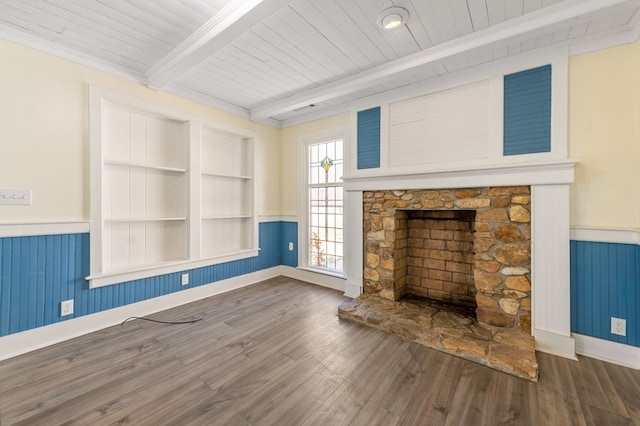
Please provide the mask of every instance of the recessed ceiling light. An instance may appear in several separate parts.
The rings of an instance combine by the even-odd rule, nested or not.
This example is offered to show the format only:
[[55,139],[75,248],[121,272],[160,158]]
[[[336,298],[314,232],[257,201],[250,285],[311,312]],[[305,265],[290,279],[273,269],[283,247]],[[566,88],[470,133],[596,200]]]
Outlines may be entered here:
[[409,14],[407,10],[403,8],[399,7],[392,7],[387,9],[386,9],[379,14],[377,19],[377,23],[380,28],[387,30],[398,28],[406,24]]

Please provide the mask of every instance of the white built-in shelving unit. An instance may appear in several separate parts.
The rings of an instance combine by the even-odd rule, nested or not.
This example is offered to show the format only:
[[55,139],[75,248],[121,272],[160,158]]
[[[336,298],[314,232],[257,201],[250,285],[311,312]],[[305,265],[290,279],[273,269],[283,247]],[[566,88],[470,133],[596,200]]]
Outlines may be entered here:
[[254,216],[253,145],[252,141],[239,135],[229,134],[212,128],[203,128],[201,138],[201,235],[201,255],[205,257],[216,256],[225,253],[245,250],[252,245],[254,230]]
[[97,89],[91,88],[91,269],[90,284],[94,287],[257,255],[258,228],[255,207],[254,157],[255,133],[196,118]]
[[188,135],[184,130],[184,124],[173,120],[155,117],[108,105],[103,108],[102,145],[104,159],[103,184],[103,271],[107,272],[139,268],[146,265],[186,260],[188,256],[186,243],[187,221],[187,177]]

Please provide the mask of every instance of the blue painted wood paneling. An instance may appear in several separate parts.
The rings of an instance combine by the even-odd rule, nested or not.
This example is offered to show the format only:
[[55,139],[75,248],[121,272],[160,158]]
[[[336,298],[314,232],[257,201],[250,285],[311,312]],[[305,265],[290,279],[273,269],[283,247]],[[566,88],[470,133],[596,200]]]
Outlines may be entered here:
[[[282,242],[281,246],[282,250],[281,255],[281,264],[293,267],[298,267],[298,222],[282,222],[282,227],[281,234]],[[288,242],[293,242],[294,246],[294,251],[288,251]]]
[[536,68],[504,76],[504,142],[503,152],[505,156],[546,152],[551,152],[551,64]]
[[[578,241],[571,241],[571,327],[573,332],[585,335],[640,347],[640,246],[628,244],[620,244]],[[618,336],[611,333],[611,316],[627,320],[627,336]]]
[[[103,287],[89,290],[85,277],[89,274],[89,234],[75,234],[23,237],[0,238],[0,336],[11,334],[133,303],[252,272],[276,266],[281,264],[281,221],[259,224],[259,244],[261,249],[258,256],[251,258]],[[66,317],[59,317],[60,301],[74,299],[74,314]],[[180,275],[185,272],[190,274],[189,287],[180,286]]]
[[378,107],[358,112],[357,117],[357,169],[380,168],[380,121],[381,111],[380,107]]

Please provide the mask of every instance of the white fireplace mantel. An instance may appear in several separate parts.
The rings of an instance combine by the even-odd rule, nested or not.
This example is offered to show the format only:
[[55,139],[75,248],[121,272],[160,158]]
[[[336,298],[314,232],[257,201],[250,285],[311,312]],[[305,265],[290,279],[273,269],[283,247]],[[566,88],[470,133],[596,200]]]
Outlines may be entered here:
[[574,168],[578,161],[574,160],[551,160],[553,161],[500,164],[494,164],[483,166],[469,166],[462,168],[432,168],[426,171],[422,170],[413,170],[406,168],[387,168],[385,173],[378,173],[370,171],[359,171],[355,174],[345,176],[343,179],[345,191],[358,191],[416,189],[455,188],[489,186],[560,184],[569,184],[573,182],[574,176]]
[[371,171],[344,177],[345,199],[345,252],[350,254],[345,259],[345,270],[347,277],[345,296],[356,297],[363,291],[363,250],[362,199],[363,191],[389,190],[462,188],[473,187],[531,185],[532,255],[531,263],[532,301],[532,332],[536,339],[536,349],[575,360],[575,343],[570,331],[570,270],[569,187],[574,178],[575,160],[552,160],[554,161],[519,164],[503,164],[452,170],[443,169],[420,172],[405,171],[394,174],[377,174]]

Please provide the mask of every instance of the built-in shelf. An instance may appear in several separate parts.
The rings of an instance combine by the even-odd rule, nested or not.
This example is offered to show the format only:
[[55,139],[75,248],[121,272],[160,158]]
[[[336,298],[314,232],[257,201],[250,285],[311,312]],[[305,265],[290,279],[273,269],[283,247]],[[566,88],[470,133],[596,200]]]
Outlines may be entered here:
[[256,256],[258,252],[258,225],[255,209],[254,148],[257,134],[242,129],[208,121],[92,87],[90,91],[91,159],[91,260],[90,287],[96,287]]
[[131,167],[147,169],[162,171],[178,173],[186,173],[187,169],[163,166],[158,166],[132,162],[123,161],[115,160],[105,160],[104,163],[106,165],[116,166]]
[[105,223],[117,223],[138,222],[136,223],[145,222],[156,222],[179,221],[185,221],[188,219],[185,217],[159,217],[157,218],[119,218],[105,219]]
[[202,172],[202,175],[205,176],[219,177],[235,179],[238,179],[249,180],[254,178],[250,176],[225,174],[210,172]]

